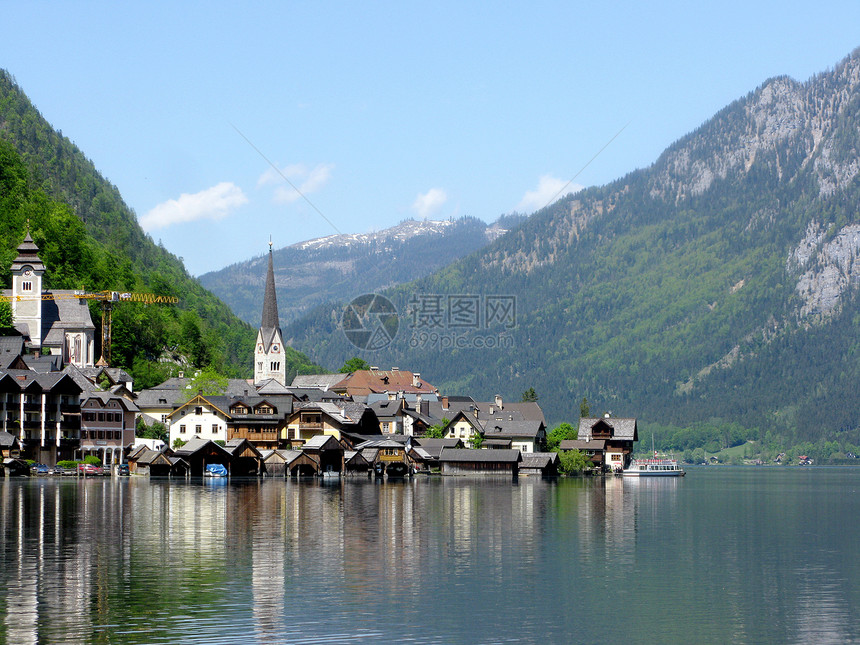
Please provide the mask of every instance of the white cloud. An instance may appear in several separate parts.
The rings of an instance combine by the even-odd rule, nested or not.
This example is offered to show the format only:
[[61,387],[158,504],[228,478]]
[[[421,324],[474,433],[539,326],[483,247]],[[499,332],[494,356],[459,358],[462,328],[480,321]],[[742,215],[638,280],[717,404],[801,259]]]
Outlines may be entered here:
[[542,208],[566,194],[577,192],[583,188],[582,185],[571,183],[566,186],[567,182],[548,175],[540,176],[538,187],[534,190],[527,191],[520,202],[515,209],[517,212],[530,213]]
[[[268,185],[275,184],[273,199],[276,203],[289,203],[299,200],[302,195],[307,195],[318,191],[327,183],[331,176],[331,172],[334,168],[334,164],[319,164],[309,170],[304,164],[293,164],[280,169],[270,168],[259,177],[257,184],[258,188]],[[293,186],[283,181],[285,177]],[[293,187],[298,188],[299,193]]]
[[419,194],[416,198],[411,207],[421,219],[425,219],[433,215],[447,200],[447,194],[443,189],[437,188],[433,188],[423,194]]
[[146,231],[167,227],[175,224],[207,219],[216,220],[225,218],[235,209],[245,204],[248,200],[241,188],[230,182],[222,182],[212,187],[194,194],[183,194],[177,199],[171,199],[156,206],[140,218],[140,225]]

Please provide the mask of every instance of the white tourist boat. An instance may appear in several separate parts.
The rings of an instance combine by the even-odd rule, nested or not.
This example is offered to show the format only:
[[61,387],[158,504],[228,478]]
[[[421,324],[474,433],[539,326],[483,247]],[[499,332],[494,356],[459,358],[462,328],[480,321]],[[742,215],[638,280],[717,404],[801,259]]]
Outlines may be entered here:
[[638,459],[632,460],[629,466],[623,470],[623,476],[640,477],[677,477],[684,476],[686,473],[678,464],[676,460],[672,458],[658,458]]

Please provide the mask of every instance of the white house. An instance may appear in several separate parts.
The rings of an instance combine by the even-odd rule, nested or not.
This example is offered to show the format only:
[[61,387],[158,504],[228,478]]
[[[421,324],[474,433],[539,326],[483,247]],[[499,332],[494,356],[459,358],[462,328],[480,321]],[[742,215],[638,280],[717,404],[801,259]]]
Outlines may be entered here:
[[197,395],[183,405],[177,408],[167,415],[167,423],[169,427],[169,443],[171,447],[178,438],[184,442],[196,437],[206,440],[227,442],[227,422],[230,417],[224,404],[229,398],[224,396],[208,397]]

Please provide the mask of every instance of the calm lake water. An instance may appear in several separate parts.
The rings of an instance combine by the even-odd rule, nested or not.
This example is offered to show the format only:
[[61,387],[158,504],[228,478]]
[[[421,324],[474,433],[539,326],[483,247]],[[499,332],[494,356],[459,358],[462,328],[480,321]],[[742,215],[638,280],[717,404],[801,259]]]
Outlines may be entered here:
[[518,483],[473,479],[438,478],[379,483],[363,479],[332,483],[275,480],[216,482],[154,481],[138,478],[0,480],[0,642],[21,645],[32,643],[590,643],[605,642],[822,643],[860,640],[860,469],[697,468],[679,480],[588,479],[551,482],[521,477]]

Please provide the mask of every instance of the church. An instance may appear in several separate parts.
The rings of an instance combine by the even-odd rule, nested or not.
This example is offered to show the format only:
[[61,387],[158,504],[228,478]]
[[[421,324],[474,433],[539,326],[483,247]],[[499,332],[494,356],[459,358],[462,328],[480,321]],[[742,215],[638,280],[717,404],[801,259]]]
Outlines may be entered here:
[[42,283],[45,267],[38,254],[39,249],[32,239],[28,230],[23,241],[17,248],[17,254],[11,266],[12,289],[3,290],[3,296],[11,305],[14,328],[22,334],[28,349],[44,356],[58,356],[62,366],[95,367],[95,327],[92,320],[87,300],[78,297],[74,290],[43,290]]
[[254,383],[257,387],[267,381],[274,380],[282,386],[286,385],[286,374],[285,351],[279,322],[273,265],[272,243],[270,240],[269,247],[268,268],[264,295],[261,325],[256,339],[254,361]]

